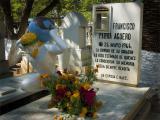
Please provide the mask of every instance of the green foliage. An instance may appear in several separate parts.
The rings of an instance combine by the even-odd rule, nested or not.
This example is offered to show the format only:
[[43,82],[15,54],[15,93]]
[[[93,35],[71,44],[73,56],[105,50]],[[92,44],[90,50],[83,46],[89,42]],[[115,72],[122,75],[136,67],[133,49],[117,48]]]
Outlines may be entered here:
[[[34,18],[38,12],[39,12],[43,9],[50,4],[51,0],[35,0],[33,6],[32,11],[30,17]],[[45,16],[51,17],[51,12],[50,12]]]
[[55,90],[54,92],[56,85],[55,87],[56,82],[55,82],[58,78],[56,76],[52,75],[48,78],[47,77],[44,83],[44,86],[47,86],[47,88],[52,95],[53,96],[55,96]]
[[61,9],[60,14],[63,16],[65,16],[66,13],[73,11],[79,12],[83,14],[88,20],[91,20],[92,5],[95,4],[99,3],[98,2],[98,0],[83,0],[85,1],[79,0],[61,0],[61,7],[60,11]]
[[[51,17],[55,18],[59,26],[61,23],[60,18],[61,16],[65,16],[68,12],[74,11],[82,13],[86,18],[88,21],[92,19],[92,8],[93,4],[106,3],[124,2],[129,2],[132,0],[60,0],[60,4],[58,5],[51,11],[45,16],[50,17]],[[12,9],[14,20],[19,21],[25,5],[25,0],[11,0]],[[30,17],[33,18],[37,15],[36,14],[46,7],[46,6],[50,4],[51,0],[35,0],[34,2],[32,11]]]
[[61,15],[62,16],[63,16],[67,13],[72,11],[76,11],[79,12],[84,15],[87,20],[90,21],[92,20],[92,8],[93,4],[105,3],[109,3],[124,2],[129,2],[132,0],[61,0],[61,4],[60,8],[61,7],[59,12]]
[[20,19],[21,14],[22,16],[22,12],[24,8],[25,2],[20,0],[11,0],[12,12],[13,18],[15,21],[19,21]]
[[[20,21],[20,17],[22,16],[24,7],[25,7],[25,0],[11,0],[12,12],[13,17],[16,22]],[[35,0],[33,6],[32,11],[30,15],[31,18],[34,18],[36,15],[38,13],[48,5],[50,4],[51,0]],[[51,12],[50,12],[45,16],[51,17]]]
[[86,71],[85,75],[81,75],[81,77],[80,81],[83,82],[87,82],[93,84],[93,82],[97,81],[96,72],[98,72],[98,67],[96,68],[91,67],[93,66],[88,66],[86,67]]

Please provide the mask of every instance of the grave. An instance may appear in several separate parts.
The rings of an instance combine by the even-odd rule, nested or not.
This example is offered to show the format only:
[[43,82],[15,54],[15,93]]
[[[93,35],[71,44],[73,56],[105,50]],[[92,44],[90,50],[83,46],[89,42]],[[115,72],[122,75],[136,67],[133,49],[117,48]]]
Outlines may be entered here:
[[[134,86],[138,85],[140,75],[139,68],[140,64],[141,30],[141,8],[139,4],[135,3],[116,3],[114,4],[107,4],[95,5],[93,9],[94,10],[93,15],[94,20],[93,33],[93,65],[99,64],[99,70],[98,79],[105,81],[109,81],[118,83],[129,84]],[[115,84],[100,82],[99,81],[94,84],[95,87],[99,88],[97,98],[101,100],[103,104],[102,108],[98,112],[99,120],[103,120],[107,119],[112,120],[135,120],[138,113],[145,108],[146,112],[148,112],[150,108],[150,102],[148,101],[150,94],[150,87],[140,88],[126,86]],[[66,50],[64,54],[59,56],[61,59],[60,64],[62,68],[68,68],[73,70],[77,70],[77,66],[79,71],[84,65],[81,63],[88,60],[91,58],[86,58],[89,56],[89,52],[85,51],[86,46],[84,38],[85,24],[78,24],[79,19],[82,23],[83,20],[78,13],[70,13],[65,17],[63,25],[63,34],[62,36],[66,41],[70,49]],[[14,119],[25,120],[37,120],[41,119],[52,120],[54,114],[58,114],[63,113],[56,108],[48,109],[47,107],[48,103],[52,96],[47,96],[34,102],[12,111],[1,116],[0,115],[0,119],[4,119],[10,120]],[[116,67],[120,65],[124,69]],[[77,34],[77,31],[82,32],[82,33]],[[125,62],[129,60],[128,64]],[[120,63],[116,61],[117,59]]]
[[87,46],[86,43],[86,37],[87,21],[83,15],[79,13],[75,12],[70,12],[72,13],[69,13],[64,17],[61,28],[62,29],[62,33],[61,35],[62,37],[66,42],[68,46],[68,49],[64,51],[65,52],[61,55],[59,55],[59,60],[60,60],[59,64],[61,69],[65,69],[66,68],[69,70],[73,71],[77,71],[82,72],[84,66],[91,65],[91,46]]
[[[113,84],[108,83],[96,82],[94,86],[100,88],[97,95],[98,99],[102,101],[103,102],[103,106],[98,112],[98,120],[138,120],[134,118],[137,114],[146,103],[147,105],[148,100],[147,99],[149,92],[150,94],[150,89],[146,87],[144,88],[125,87],[121,85]],[[49,120],[53,120],[53,116],[56,114],[63,114],[65,113],[61,113],[61,111],[56,108],[54,108],[48,109],[47,107],[48,103],[51,98],[51,96],[49,95],[22,107],[0,116],[0,119],[3,120],[7,119],[8,120],[18,119],[21,120],[44,120],[42,119]],[[88,118],[85,119],[88,120]]]
[[140,58],[141,52],[141,48],[142,26],[142,4],[137,2],[132,2],[128,3],[116,3],[106,4],[94,5],[93,10],[93,19],[94,23],[93,28],[93,37],[92,58],[93,64],[94,66],[98,64],[99,68],[98,79],[105,81],[130,85],[135,86],[137,86],[140,79],[140,68],[141,62]]

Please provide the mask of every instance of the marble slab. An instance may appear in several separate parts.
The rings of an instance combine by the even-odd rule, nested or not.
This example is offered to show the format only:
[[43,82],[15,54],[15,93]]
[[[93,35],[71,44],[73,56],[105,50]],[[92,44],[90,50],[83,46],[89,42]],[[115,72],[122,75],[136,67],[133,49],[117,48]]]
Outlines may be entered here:
[[[129,87],[115,84],[111,84],[107,83],[96,82],[93,86],[99,88],[99,90],[97,94],[97,98],[103,102],[103,106],[98,112],[98,120],[132,120],[130,119],[126,119],[129,114],[134,113],[135,109],[135,105],[136,106],[145,98],[145,94],[149,91],[150,88],[149,87],[141,88]],[[47,109],[48,100],[49,101],[50,100],[50,96],[47,96],[40,99],[22,107],[14,110],[1,116],[0,115],[0,120],[45,120],[53,120],[53,115],[61,112],[56,109],[57,108]]]
[[10,111],[24,105],[41,98],[49,94],[49,92],[45,89],[41,89],[39,86],[39,80],[35,80],[39,77],[39,74],[37,73],[32,73],[17,77],[11,77],[3,79],[0,79],[0,115]]
[[17,91],[16,90],[16,89],[11,87],[3,86],[5,87],[1,87],[0,90],[0,96],[5,96],[3,95],[9,94]]
[[[40,75],[37,73],[29,73],[31,74],[27,74],[19,77],[12,77],[1,79],[0,80],[0,87],[1,89],[5,87],[8,88],[16,89],[15,90],[15,92],[1,96],[0,97],[0,102],[7,101],[5,100],[11,99],[22,94],[29,92],[33,92],[38,90],[38,87],[35,86],[38,86],[39,83],[37,81],[39,80],[35,80],[32,78],[35,78]],[[34,86],[35,89],[33,90],[32,88],[32,91],[28,91],[29,87],[32,87],[30,86]],[[30,84],[28,83],[32,80],[32,81],[36,81],[34,82],[33,82]],[[28,90],[27,88],[28,86]],[[35,83],[36,82],[38,83]]]

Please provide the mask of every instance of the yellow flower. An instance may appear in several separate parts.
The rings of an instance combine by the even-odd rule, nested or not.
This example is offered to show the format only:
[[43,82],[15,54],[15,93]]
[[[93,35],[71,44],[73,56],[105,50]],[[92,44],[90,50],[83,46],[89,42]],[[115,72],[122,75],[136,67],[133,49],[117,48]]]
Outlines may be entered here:
[[79,98],[80,96],[80,94],[78,90],[77,90],[73,92],[75,93],[72,95],[72,96],[76,98]]
[[67,91],[66,94],[67,97],[70,97],[71,96],[71,92],[69,91]]
[[38,46],[42,46],[44,43],[45,42],[39,41],[37,43]]
[[68,106],[68,109],[71,110],[74,108],[72,106]]
[[80,113],[79,116],[81,117],[85,117],[87,115],[83,113]]
[[40,77],[44,79],[47,78],[49,78],[49,74],[45,73],[43,75],[42,73]]
[[34,49],[31,54],[31,55],[34,59],[38,54],[39,52],[38,48],[36,49]]
[[100,109],[103,103],[100,101],[96,101],[95,104],[96,111]]
[[72,102],[74,99],[79,99],[80,98],[80,94],[78,90],[76,90],[76,92],[75,90],[73,94],[70,98]]
[[56,86],[56,90],[65,88],[66,86],[67,85],[57,84]]
[[26,46],[24,45],[31,45],[35,43],[36,43],[37,39],[37,38],[36,34],[30,32],[25,34],[20,38],[22,45]]
[[57,114],[56,116],[55,114],[53,117],[54,120],[57,120],[58,118]]
[[87,109],[86,107],[83,107],[81,111],[81,113],[82,113],[86,114],[88,110]]
[[92,86],[88,83],[84,83],[83,85],[82,83],[82,86],[85,90],[89,90],[91,87]]
[[58,119],[59,120],[63,120],[63,116],[61,114]]
[[63,120],[63,116],[61,115],[54,115],[53,118],[53,120]]
[[79,80],[77,79],[75,79],[74,83],[75,85],[79,84]]
[[96,119],[97,118],[97,114],[98,113],[94,112],[92,117],[94,118],[92,119]]
[[68,75],[64,73],[63,73],[61,77],[60,75],[60,79],[63,80],[68,80]]
[[72,74],[68,74],[68,79],[74,81],[75,80],[75,76]]

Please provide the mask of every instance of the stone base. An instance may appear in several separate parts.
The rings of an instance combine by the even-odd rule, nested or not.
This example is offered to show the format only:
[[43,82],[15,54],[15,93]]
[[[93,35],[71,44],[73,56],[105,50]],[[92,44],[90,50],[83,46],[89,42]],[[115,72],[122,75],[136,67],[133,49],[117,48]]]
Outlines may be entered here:
[[[99,90],[97,94],[97,98],[103,102],[103,105],[101,109],[97,112],[98,114],[98,120],[135,120],[135,117],[147,103],[147,97],[150,91],[150,88],[146,87],[144,88],[140,88],[130,87],[119,85],[114,84],[98,82],[94,84],[94,87],[99,88]],[[53,120],[53,115],[56,114],[60,114],[61,112],[57,109],[56,108],[48,109],[47,108],[48,103],[51,98],[51,96],[50,95],[36,101],[17,109],[10,112],[1,116],[0,118],[9,120],[13,119],[26,120],[44,120],[42,119],[49,120]]]

